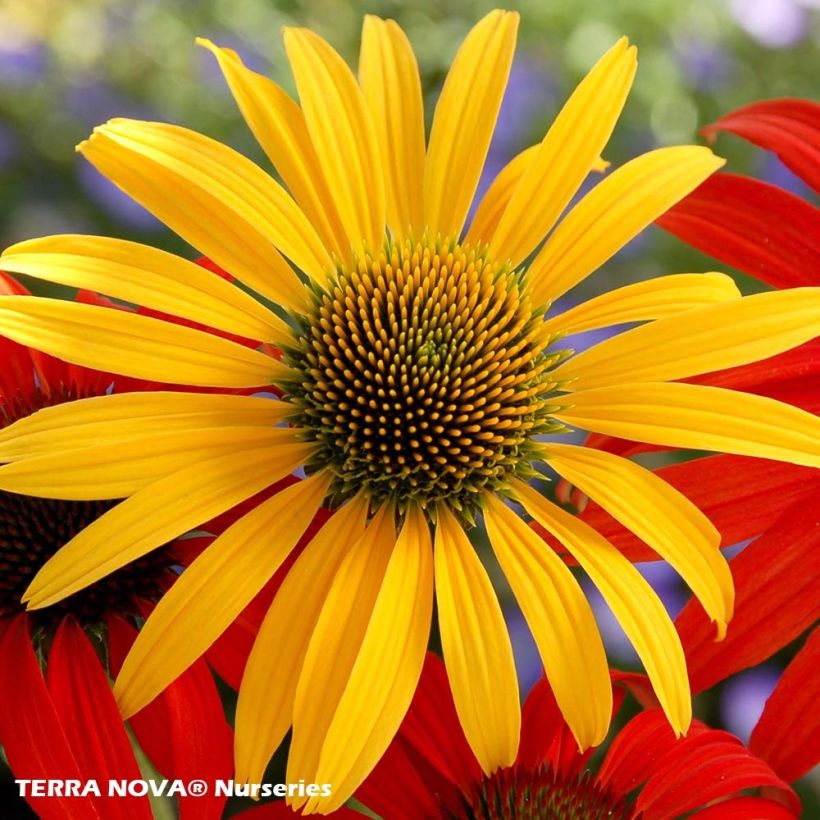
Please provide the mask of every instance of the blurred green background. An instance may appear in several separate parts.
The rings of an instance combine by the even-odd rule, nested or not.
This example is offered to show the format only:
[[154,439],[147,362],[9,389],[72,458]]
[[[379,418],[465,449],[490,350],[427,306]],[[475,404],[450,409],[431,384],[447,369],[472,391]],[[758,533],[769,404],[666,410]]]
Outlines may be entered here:
[[[77,0],[0,0],[0,245],[55,232],[102,233],[139,240],[187,254],[192,253],[154,219],[120,194],[75,153],[73,146],[109,117],[127,116],[176,122],[222,140],[268,166],[244,125],[210,54],[193,45],[197,35],[237,49],[248,65],[294,90],[279,34],[283,25],[307,25],[327,37],[355,67],[362,13],[393,17],[407,30],[419,60],[430,115],[446,69],[467,29],[494,4],[461,0],[397,2],[234,0]],[[819,72],[820,0],[526,0],[507,4],[522,13],[518,53],[481,187],[516,153],[541,138],[567,95],[601,54],[621,35],[626,34],[639,48],[639,69],[634,88],[605,156],[615,166],[654,146],[699,141],[697,129],[736,107],[755,100],[783,96],[817,97]],[[648,229],[569,298],[571,302],[623,283],[665,273],[721,269],[718,264],[656,229]],[[783,657],[736,677],[719,690],[699,699],[698,714],[747,738],[790,650]],[[728,159],[727,170],[756,176],[811,199],[808,189],[772,156],[731,137],[721,137],[716,150]],[[524,686],[531,683],[539,665],[516,610],[508,611]],[[661,569],[650,570],[651,578],[673,612],[685,601],[683,590]],[[633,659],[614,627],[606,633],[613,662],[629,667]],[[820,815],[816,784],[808,777],[801,785],[808,817]],[[760,289],[760,284],[739,275],[744,291]]]
[[[233,0],[1,0],[0,19],[0,241],[4,246],[25,237],[64,230],[103,231],[173,246],[173,240],[153,219],[115,193],[72,150],[96,125],[113,116],[133,116],[180,123],[219,138],[261,160],[262,156],[238,115],[211,56],[192,43],[197,34],[237,49],[251,67],[268,73],[293,90],[280,36],[282,25],[308,25],[323,34],[355,65],[363,12],[395,17],[406,29],[417,52],[428,99],[432,102],[451,58],[468,28],[493,4],[460,0],[399,2]],[[819,20],[816,0],[563,0],[509,3],[522,12],[519,49],[507,99],[488,165],[493,172],[515,152],[541,138],[562,101],[599,55],[624,33],[638,45],[640,65],[634,89],[605,157],[618,164],[654,145],[695,141],[697,128],[746,101],[777,96],[810,96],[817,91]],[[643,276],[691,267],[700,259],[659,234],[648,237],[650,254],[629,254],[608,270],[611,275]],[[729,137],[718,144],[733,169],[795,184],[772,158]]]

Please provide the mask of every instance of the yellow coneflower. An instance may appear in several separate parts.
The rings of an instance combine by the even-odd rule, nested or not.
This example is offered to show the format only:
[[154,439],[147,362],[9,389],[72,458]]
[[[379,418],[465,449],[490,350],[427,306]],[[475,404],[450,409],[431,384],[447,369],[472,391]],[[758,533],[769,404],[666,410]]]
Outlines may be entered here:
[[[635,75],[635,49],[622,39],[603,56],[571,96],[542,142],[515,158],[491,186],[466,233],[463,229],[495,123],[513,55],[518,16],[495,10],[469,32],[446,79],[426,145],[418,70],[408,41],[395,22],[365,18],[359,82],[328,43],[309,31],[288,28],[284,39],[302,106],[209,41],[244,116],[289,190],[244,157],[205,136],[171,125],[114,119],[78,148],[98,169],[200,251],[282,310],[274,312],[247,292],[167,252],[108,238],[62,236],[24,242],[5,252],[4,269],[94,290],[217,329],[223,336],[141,315],[47,299],[7,296],[0,307],[0,333],[75,362],[128,375],[188,385],[279,390],[281,399],[165,392],[97,397],[37,413],[0,433],[0,489],[52,497],[126,499],[73,539],[40,572],[25,595],[31,608],[50,605],[303,467],[308,477],[256,506],[198,556],[149,617],[114,687],[124,715],[134,714],[206,650],[276,571],[324,503],[335,511],[297,560],[273,601],[245,670],[236,717],[236,768],[239,781],[259,782],[270,756],[293,725],[287,780],[333,784],[333,796],[291,798],[307,811],[329,812],[347,798],[379,759],[408,708],[424,660],[435,593],[443,652],[458,713],[475,755],[487,773],[514,760],[519,736],[518,692],[511,648],[496,595],[465,531],[480,521],[534,636],[558,703],[582,749],[602,741],[610,721],[611,693],[605,652],[589,605],[570,570],[504,499],[511,499],[559,540],[593,580],[631,638],[675,731],[686,731],[692,710],[679,638],[657,597],[633,566],[608,541],[532,489],[538,463],[547,463],[603,506],[680,572],[722,633],[732,613],[733,584],[713,526],[687,499],[637,463],[609,454],[543,438],[575,427],[667,446],[709,449],[820,466],[820,421],[774,400],[675,380],[760,359],[801,343],[819,332],[820,296],[815,288],[742,297],[723,274],[683,274],[621,288],[544,321],[549,306],[723,163],[704,147],[653,150],[609,174],[556,225],[557,220],[605,147]],[[574,357],[561,343],[565,334],[629,321],[646,322]],[[263,341],[283,351],[281,361],[266,354]],[[242,345],[224,333],[261,342]]]

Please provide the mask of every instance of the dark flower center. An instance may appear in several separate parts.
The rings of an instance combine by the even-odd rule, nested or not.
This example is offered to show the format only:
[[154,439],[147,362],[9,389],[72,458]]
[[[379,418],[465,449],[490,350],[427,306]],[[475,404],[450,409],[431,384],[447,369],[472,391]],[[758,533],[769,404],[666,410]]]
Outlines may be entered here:
[[281,386],[302,412],[294,421],[322,445],[316,463],[336,475],[336,491],[347,495],[365,486],[376,501],[394,500],[401,506],[411,500],[427,505],[442,500],[458,511],[473,512],[479,492],[500,486],[512,474],[527,475],[532,436],[557,428],[550,416],[551,368],[562,355],[545,353],[551,339],[544,333],[540,314],[534,311],[519,274],[488,260],[484,249],[450,243],[408,243],[387,245],[380,255],[365,255],[354,270],[339,269],[333,284],[315,289],[313,307],[306,317],[300,317],[300,344],[285,352],[288,363],[300,374],[297,382]]
[[627,820],[633,815],[624,801],[602,789],[587,770],[577,777],[563,779],[545,765],[535,769],[515,767],[500,770],[475,787],[471,794],[463,798],[463,806],[445,808],[443,816],[452,820]]
[[5,427],[43,408],[70,401],[95,395],[102,395],[102,392],[95,389],[79,388],[75,385],[61,384],[53,387],[48,393],[44,391],[39,387],[35,387],[32,392],[25,392],[19,391],[13,394],[0,396],[0,429]]
[[[74,536],[113,506],[113,501],[67,501],[39,498],[0,491],[0,617],[13,615],[25,609],[19,600],[34,576],[49,558]],[[90,626],[100,623],[106,614],[138,615],[137,599],[156,599],[173,578],[172,567],[174,562],[169,548],[162,548],[154,551],[56,604],[30,613],[36,625],[48,629],[66,615],[73,615],[82,626]]]

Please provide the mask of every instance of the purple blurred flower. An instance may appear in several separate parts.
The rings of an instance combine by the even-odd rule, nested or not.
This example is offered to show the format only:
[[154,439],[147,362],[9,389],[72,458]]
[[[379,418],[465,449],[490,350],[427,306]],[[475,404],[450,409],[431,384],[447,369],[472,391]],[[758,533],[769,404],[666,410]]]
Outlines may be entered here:
[[677,572],[668,564],[662,561],[636,563],[637,568],[658,594],[673,620],[678,614],[688,599],[688,592],[685,588]]
[[[229,32],[220,29],[200,35],[212,41],[216,45],[222,48],[228,48],[236,51],[248,69],[267,76],[271,75],[271,63],[257,51],[245,40]],[[216,90],[226,95],[230,93],[227,87],[224,77],[216,59],[207,49],[197,47],[198,56],[196,65],[200,80],[206,88]]]
[[19,151],[19,146],[17,138],[13,131],[9,128],[0,123],[0,171],[9,167],[16,157]]
[[785,48],[796,44],[806,35],[808,26],[808,14],[806,9],[794,0],[730,0],[729,6],[732,15],[742,28],[761,44],[771,48]]
[[520,57],[513,62],[508,83],[499,113],[497,125],[490,148],[490,153],[497,152],[509,156],[527,143],[534,121],[549,121],[554,113],[556,92],[551,77],[547,74],[543,65],[526,57]]
[[[570,334],[565,338],[569,339],[568,347],[579,353],[600,343],[618,334],[629,326],[623,324],[618,326],[599,328],[579,333]],[[576,291],[570,291],[570,293],[557,299],[548,312],[549,317],[557,316],[587,300],[587,296],[581,297]]]
[[762,159],[762,166],[757,175],[765,181],[784,189],[797,196],[804,198],[813,198],[813,191],[801,179],[782,163],[775,154],[765,153],[760,155]]
[[[113,89],[103,84],[89,83],[82,85],[72,85],[67,87],[64,107],[81,126],[80,132],[91,133],[94,127],[114,117],[127,117],[152,121],[158,117],[151,108],[136,100],[121,95]],[[161,228],[161,223],[149,213],[96,171],[91,164],[82,158],[78,158],[75,168],[76,177],[80,186],[97,205],[111,218],[128,228],[139,230],[155,230]]]
[[530,140],[533,124],[540,121],[549,122],[555,111],[556,104],[554,83],[541,64],[521,56],[513,62],[508,83],[499,113],[498,119],[469,217],[471,219],[474,211],[487,189],[499,172],[515,155],[529,144],[542,138],[542,133]]
[[519,688],[522,696],[526,696],[526,694],[542,675],[543,671],[542,663],[535,643],[528,626],[519,609],[514,605],[505,606],[504,614],[512,645],[519,682]]
[[684,75],[688,80],[691,86],[700,90],[718,89],[726,85],[732,78],[734,62],[729,53],[718,45],[701,39],[695,34],[690,33],[677,38],[676,46],[677,58]]
[[[615,658],[616,662],[632,664],[641,664],[630,641],[596,587],[587,579],[582,579],[582,586],[593,611],[607,651]],[[659,596],[671,618],[675,618],[688,599],[688,594],[674,569],[664,562],[658,561],[634,564]]]
[[741,673],[727,682],[721,694],[720,708],[723,721],[727,728],[745,742],[749,740],[752,730],[759,719],[766,701],[771,694],[782,672],[772,665],[762,665]]
[[77,162],[76,173],[79,184],[92,200],[112,219],[129,228],[142,231],[155,230],[162,228],[162,223],[121,191],[86,161]]
[[21,44],[18,48],[6,50],[0,49],[0,87],[16,88],[27,87],[39,81],[46,68],[46,46],[42,43],[32,43],[28,44]]
[[620,626],[612,612],[595,586],[586,579],[582,579],[582,585],[585,595],[591,606],[602,638],[608,653],[614,660],[616,664],[640,665],[640,661],[630,641]]
[[83,129],[90,131],[96,126],[114,117],[128,117],[136,119],[151,120],[156,119],[156,113],[147,106],[131,98],[123,96],[113,89],[103,84],[90,82],[82,85],[67,85],[65,89],[65,97],[61,104],[62,108],[81,124]]

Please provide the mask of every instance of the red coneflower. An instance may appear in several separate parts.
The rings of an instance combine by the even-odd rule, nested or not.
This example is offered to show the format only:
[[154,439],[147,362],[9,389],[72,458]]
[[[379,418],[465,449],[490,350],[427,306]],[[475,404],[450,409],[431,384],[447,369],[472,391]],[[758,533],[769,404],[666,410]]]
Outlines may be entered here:
[[[27,612],[19,599],[37,571],[68,540],[112,506],[113,502],[86,500],[62,501],[0,491],[0,703],[0,741],[15,778],[95,780],[106,785],[108,779],[140,779],[139,766],[111,691],[109,676],[117,673],[138,632],[136,626],[153,608],[153,603],[178,577],[173,567],[190,562],[211,539],[203,537],[177,541],[137,561],[46,610]],[[168,778],[230,777],[232,770],[232,733],[224,717],[221,701],[207,664],[203,659],[181,676],[159,699],[132,719],[131,728],[154,766]],[[124,378],[66,363],[0,336],[0,429],[40,409],[84,397],[157,388],[157,384]],[[152,815],[148,797],[105,798],[90,794],[84,797],[28,798],[32,806],[44,820],[118,820],[150,820]],[[208,658],[235,686],[241,673],[242,623],[233,632],[238,647],[229,653],[218,643]],[[182,817],[219,818],[224,798],[181,800]],[[0,293],[26,294],[24,286],[0,272]],[[86,293],[84,300],[103,302]]]
[[[744,456],[716,455],[662,468],[655,472],[696,504],[720,531],[724,546],[752,540],[730,563],[736,590],[735,616],[720,647],[713,643],[709,622],[695,601],[690,602],[675,621],[686,655],[692,692],[704,691],[733,674],[763,662],[812,628],[820,615],[820,605],[814,592],[820,576],[820,475],[816,470]],[[681,239],[778,289],[818,284],[820,265],[820,210],[808,202],[766,182],[718,172],[668,211],[657,223]],[[820,634],[815,628],[780,679],[750,739],[750,748],[790,783],[820,763],[820,681],[817,675]],[[757,102],[727,114],[701,132],[712,141],[723,130],[772,151],[809,186],[820,191],[820,104],[808,100],[781,99]],[[690,379],[699,384],[739,390],[785,402],[816,414],[820,411],[820,340],[814,340],[766,360]],[[591,502],[580,516],[634,561],[652,560],[658,557],[596,504]],[[586,444],[626,456],[648,448],[643,444],[593,434]]]
[[[820,211],[810,203],[773,185],[733,174],[719,173],[710,178],[660,218],[657,224],[689,244],[778,288],[815,285],[820,264]],[[732,112],[701,131],[712,142],[720,131],[733,133],[775,153],[781,161],[816,191],[820,191],[820,103],[801,99],[779,99],[754,103]]]
[[[456,820],[529,820],[537,818],[592,818],[670,820],[698,810],[696,817],[726,820],[730,818],[786,818],[799,816],[801,806],[794,792],[764,763],[754,757],[737,738],[725,732],[712,730],[696,719],[685,738],[676,738],[659,708],[642,711],[617,733],[596,772],[588,766],[593,749],[581,754],[558,708],[546,679],[541,679],[528,696],[522,712],[522,730],[518,756],[512,765],[487,775],[482,772],[465,741],[458,722],[443,668],[437,656],[429,654],[416,698],[393,746],[357,795],[366,806],[388,820],[447,818]],[[768,798],[742,796],[748,789],[765,788]],[[616,710],[623,693],[615,692]]]
[[[701,820],[786,820],[800,815],[800,802],[792,789],[730,733],[711,729],[696,719],[685,738],[676,738],[659,708],[641,711],[616,734],[600,766],[589,767],[592,750],[580,753],[545,678],[536,683],[522,710],[520,750],[513,764],[484,774],[461,729],[442,661],[428,652],[418,690],[400,730],[380,763],[356,793],[356,799],[383,820],[633,820],[667,820],[693,816]],[[277,820],[297,815],[281,801],[242,813],[243,820]],[[363,816],[346,808],[331,816],[353,820]],[[623,699],[623,688],[615,687],[616,710]],[[756,789],[764,789],[766,797],[749,794]]]
[[[818,622],[820,604],[814,591],[820,578],[820,480],[815,473],[787,466],[782,485],[768,495],[780,504],[776,511],[761,503],[767,520],[734,541],[759,536],[731,562],[737,590],[736,619],[720,654],[708,646],[698,608],[689,604],[676,621],[690,664],[689,670],[695,692],[770,657]],[[792,194],[754,180],[722,174],[681,203],[659,224],[685,241],[780,289],[818,283],[820,276],[820,209]],[[820,679],[816,673],[820,659],[820,632],[815,628],[779,680],[748,743],[751,749],[770,764],[784,780],[794,781],[820,762]],[[820,192],[820,104],[809,99],[762,100],[729,113],[701,131],[712,142],[720,131],[732,133],[772,152],[811,188]],[[815,340],[765,362],[738,368],[734,375],[739,389],[779,399],[820,414],[820,342]],[[733,207],[725,208],[708,235],[697,229],[696,221],[713,210],[715,197],[729,191]],[[737,477],[753,492],[760,486],[745,459]]]

